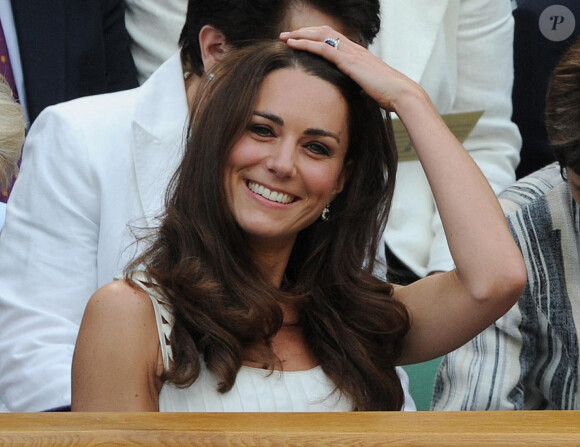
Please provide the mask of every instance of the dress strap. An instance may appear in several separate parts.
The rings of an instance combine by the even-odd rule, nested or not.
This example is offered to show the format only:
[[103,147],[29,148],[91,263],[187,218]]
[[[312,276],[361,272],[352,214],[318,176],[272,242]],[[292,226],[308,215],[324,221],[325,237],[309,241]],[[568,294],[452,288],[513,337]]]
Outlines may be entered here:
[[152,280],[148,278],[144,271],[134,271],[129,275],[135,284],[147,293],[153,305],[157,326],[164,367],[167,370],[173,360],[173,354],[170,339],[174,321],[171,307],[160,293],[158,288]]

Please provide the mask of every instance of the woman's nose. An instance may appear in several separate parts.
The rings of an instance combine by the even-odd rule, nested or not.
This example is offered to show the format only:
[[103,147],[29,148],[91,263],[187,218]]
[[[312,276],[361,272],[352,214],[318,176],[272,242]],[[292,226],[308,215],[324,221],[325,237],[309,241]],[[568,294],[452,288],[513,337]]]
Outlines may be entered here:
[[267,160],[266,165],[269,171],[278,177],[292,177],[296,172],[296,147],[294,143],[284,142],[271,149],[272,150]]

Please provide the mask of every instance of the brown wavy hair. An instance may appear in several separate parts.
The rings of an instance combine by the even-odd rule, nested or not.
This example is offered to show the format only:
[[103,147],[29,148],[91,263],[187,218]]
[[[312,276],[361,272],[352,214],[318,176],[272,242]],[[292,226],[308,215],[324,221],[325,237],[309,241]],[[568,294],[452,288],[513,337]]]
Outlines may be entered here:
[[[189,386],[198,378],[201,357],[218,379],[220,393],[229,391],[244,360],[257,361],[272,369],[279,363],[271,348],[271,338],[282,328],[283,316],[279,302],[295,302],[305,337],[323,369],[340,391],[350,398],[356,410],[400,410],[403,403],[403,391],[395,371],[395,363],[400,354],[401,339],[408,330],[409,318],[404,306],[392,298],[392,285],[373,276],[377,246],[386,222],[394,187],[397,158],[390,124],[376,103],[364,94],[356,84],[333,65],[319,57],[305,52],[294,51],[281,42],[269,41],[231,52],[217,70],[213,80],[205,80],[198,90],[191,116],[191,124],[184,158],[172,180],[167,194],[165,214],[150,246],[127,270],[128,280],[132,269],[143,268],[171,304],[175,320],[171,340],[175,360],[163,378],[180,386]],[[261,82],[268,74],[278,69],[298,69],[327,81],[338,88],[349,106],[349,143],[346,158],[352,161],[353,170],[344,189],[333,201],[329,221],[319,220],[299,233],[280,290],[263,278],[250,256],[244,233],[236,223],[227,205],[223,183],[224,167],[232,146],[248,128]],[[248,349],[257,345],[264,348],[249,359]]]

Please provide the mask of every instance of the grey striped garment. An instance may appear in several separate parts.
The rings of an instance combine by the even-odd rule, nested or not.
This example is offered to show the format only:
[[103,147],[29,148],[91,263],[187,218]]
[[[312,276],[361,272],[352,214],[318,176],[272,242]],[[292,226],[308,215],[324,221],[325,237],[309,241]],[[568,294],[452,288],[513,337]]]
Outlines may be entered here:
[[528,283],[518,303],[505,315],[473,340],[444,358],[437,375],[432,408],[436,410],[574,409],[580,409],[578,386],[579,355],[578,336],[580,321],[580,224],[579,209],[565,181],[561,178],[559,165],[554,163],[520,180],[501,194],[500,198],[512,232],[523,254],[528,272]]

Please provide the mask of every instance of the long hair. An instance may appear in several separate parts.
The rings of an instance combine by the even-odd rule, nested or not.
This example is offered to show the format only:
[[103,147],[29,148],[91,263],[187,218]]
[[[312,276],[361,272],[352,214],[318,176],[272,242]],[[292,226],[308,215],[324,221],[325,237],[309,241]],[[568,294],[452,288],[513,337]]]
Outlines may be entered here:
[[[395,363],[400,354],[401,339],[408,329],[408,315],[403,305],[392,299],[392,286],[373,276],[375,254],[387,217],[393,191],[397,161],[390,128],[376,103],[365,95],[357,85],[333,65],[316,55],[292,50],[282,42],[269,41],[231,52],[215,73],[215,78],[201,83],[191,116],[191,126],[184,158],[170,184],[162,223],[150,248],[130,266],[128,272],[143,265],[151,280],[172,305],[175,321],[171,341],[175,361],[163,378],[179,385],[188,386],[198,378],[201,356],[219,381],[219,391],[226,392],[233,386],[238,371],[244,360],[258,361],[274,369],[277,360],[271,348],[271,340],[283,325],[280,302],[295,302],[306,339],[325,372],[359,410],[401,409],[403,392],[395,370]],[[352,162],[353,169],[344,189],[334,200],[329,221],[319,220],[299,233],[286,272],[286,280],[281,290],[272,286],[260,274],[250,256],[244,233],[236,223],[228,207],[223,184],[224,166],[232,147],[249,125],[257,95],[263,80],[269,73],[280,69],[298,69],[327,81],[338,88],[349,107],[349,142],[346,158]],[[247,356],[248,349],[257,345],[263,347],[250,360]]]

